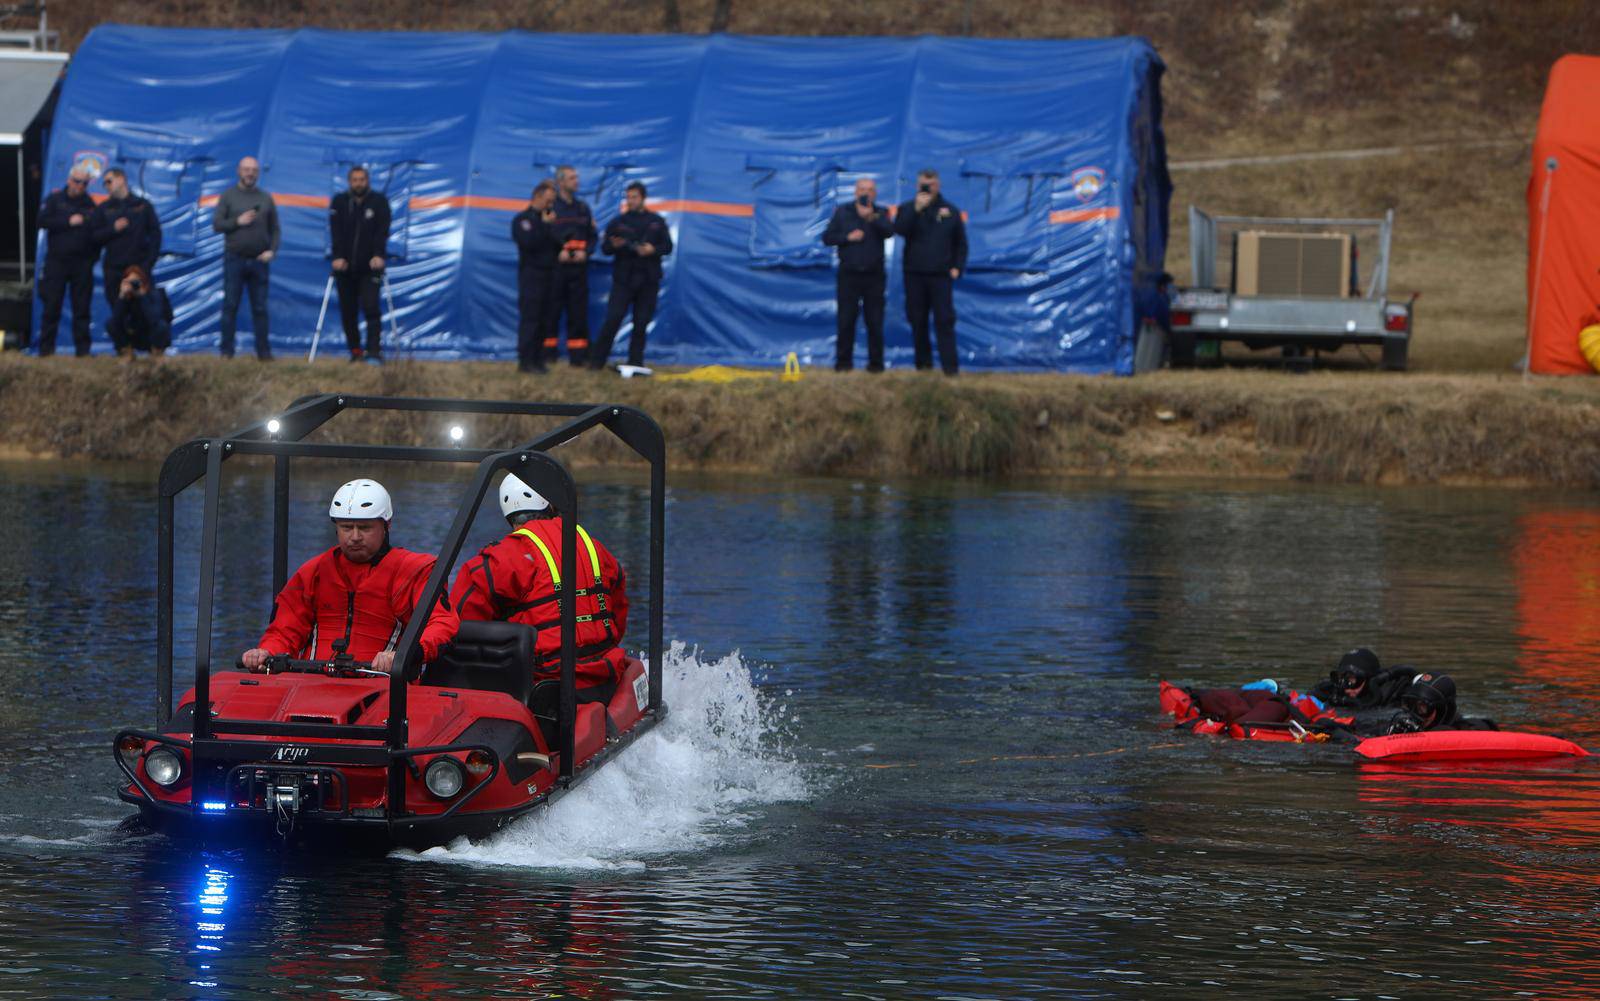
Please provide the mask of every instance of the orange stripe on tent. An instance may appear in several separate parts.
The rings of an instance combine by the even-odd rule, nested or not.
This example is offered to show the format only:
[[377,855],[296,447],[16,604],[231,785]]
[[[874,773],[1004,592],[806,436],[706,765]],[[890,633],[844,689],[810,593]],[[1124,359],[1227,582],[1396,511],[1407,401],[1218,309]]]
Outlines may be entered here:
[[[899,204],[893,204],[888,207],[886,211],[891,220],[897,219]],[[960,214],[964,223],[970,223],[970,218],[969,213],[964,210]]]
[[527,208],[529,200],[475,195],[464,196],[413,196],[408,204],[414,210],[438,209],[485,209],[517,212]]
[[[481,209],[517,212],[527,208],[527,200],[473,195],[469,196],[419,196],[411,198],[410,205],[413,209],[459,208],[464,209]],[[674,212],[739,217],[753,217],[755,207],[749,204],[727,203],[693,200],[655,200],[647,203],[651,209],[660,212]]]
[[696,200],[658,200],[648,202],[648,207],[658,212],[713,215],[731,217],[751,218],[754,214],[754,206],[750,204],[713,202]]
[[272,195],[276,203],[281,206],[318,208],[325,209],[330,205],[330,198],[325,196],[315,196],[284,193]]
[[1121,214],[1117,207],[1090,209],[1070,209],[1053,211],[1050,215],[1050,223],[1055,224],[1067,224],[1094,221],[1116,219]]
[[[275,203],[280,206],[322,208],[328,208],[330,204],[330,199],[326,197],[294,194],[290,193],[271,193]],[[220,199],[219,194],[201,196],[198,204],[201,209],[214,207]]]
[[[475,195],[453,196],[413,196],[409,202],[410,208],[418,210],[437,209],[477,209],[518,212],[526,208],[528,203],[523,199]],[[730,217],[751,218],[754,214],[754,205],[742,203],[727,203],[696,200],[654,200],[647,203],[652,210],[665,213],[701,214]],[[272,193],[276,203],[281,206],[325,209],[331,203],[328,197],[283,193]],[[219,201],[219,195],[205,195],[199,201],[200,208],[212,208]],[[104,200],[105,195],[96,195],[96,201]]]

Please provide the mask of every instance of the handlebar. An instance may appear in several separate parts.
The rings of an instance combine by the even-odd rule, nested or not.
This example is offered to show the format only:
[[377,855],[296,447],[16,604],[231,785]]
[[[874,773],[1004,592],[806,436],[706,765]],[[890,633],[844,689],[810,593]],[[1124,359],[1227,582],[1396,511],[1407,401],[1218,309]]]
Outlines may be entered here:
[[260,668],[252,669],[244,666],[242,655],[235,664],[238,670],[264,674],[291,673],[319,674],[331,677],[350,678],[364,676],[388,678],[388,672],[373,669],[370,662],[358,661],[343,655],[321,660],[308,660],[293,658],[287,655],[268,655]]

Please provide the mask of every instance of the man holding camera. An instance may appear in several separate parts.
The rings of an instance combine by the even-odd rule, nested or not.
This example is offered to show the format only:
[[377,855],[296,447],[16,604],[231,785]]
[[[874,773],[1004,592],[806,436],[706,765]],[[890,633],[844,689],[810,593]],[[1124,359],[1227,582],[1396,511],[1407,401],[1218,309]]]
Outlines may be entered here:
[[145,199],[130,192],[125,172],[121,168],[111,167],[101,177],[108,197],[97,205],[90,220],[90,228],[95,243],[104,248],[102,267],[104,294],[113,314],[118,310],[122,283],[130,267],[136,266],[147,276],[152,275],[161,248],[162,236],[159,219],[152,205]]
[[602,251],[615,256],[615,265],[606,318],[589,354],[589,368],[600,369],[606,364],[615,336],[631,307],[633,326],[628,354],[630,366],[643,366],[647,331],[655,310],[662,273],[661,258],[672,252],[673,242],[664,217],[645,208],[647,189],[643,183],[636,181],[626,187],[624,211],[609,223],[601,244]]
[[119,356],[132,359],[136,351],[146,351],[161,357],[170,345],[170,307],[164,291],[155,286],[149,273],[137,265],[129,265],[119,284],[108,331]]
[[885,280],[884,241],[895,234],[886,212],[875,203],[876,187],[874,179],[863,177],[856,180],[854,200],[837,206],[823,235],[824,244],[837,247],[839,260],[836,297],[837,315],[836,371],[852,371],[857,312],[864,318],[867,336],[868,372],[883,372],[883,325]]
[[557,196],[552,205],[554,216],[550,223],[559,242],[558,262],[554,284],[553,303],[549,311],[544,346],[554,358],[559,356],[558,334],[562,313],[566,314],[568,358],[572,366],[582,366],[589,344],[587,275],[589,258],[595,248],[597,233],[590,207],[576,196],[579,186],[578,171],[571,165],[562,165],[557,168],[555,179]]
[[933,313],[941,365],[945,375],[954,376],[958,372],[953,301],[953,283],[965,269],[968,249],[962,212],[941,196],[939,174],[931,168],[918,173],[918,190],[913,199],[899,206],[893,230],[905,239],[903,267],[907,316],[912,329],[916,368],[920,370],[932,368],[932,353],[928,336],[928,312]]
[[224,255],[224,297],[221,320],[221,355],[226,358],[234,358],[236,321],[242,288],[248,290],[257,357],[263,361],[271,360],[267,301],[271,262],[278,248],[281,234],[273,196],[257,186],[261,168],[254,157],[246,156],[240,160],[237,169],[238,183],[220,195],[213,216],[213,230],[225,234]]
[[555,183],[547,179],[539,182],[532,192],[528,207],[513,218],[511,228],[513,239],[518,249],[518,368],[523,373],[546,373],[542,351],[549,321],[560,243],[553,228],[556,191]]
[[64,187],[48,194],[39,213],[37,225],[47,233],[46,252],[39,280],[39,295],[43,305],[38,350],[39,357],[53,356],[64,301],[70,288],[72,315],[72,337],[76,356],[88,356],[91,346],[91,304],[93,285],[93,265],[98,255],[90,225],[95,206],[87,189],[90,178],[89,168],[80,164],[71,169]]
[[[371,190],[369,171],[357,164],[347,172],[348,189],[332,198],[329,218],[333,276],[339,299],[341,319],[352,361],[382,364],[380,291],[384,276],[391,217],[390,203],[383,193]],[[364,313],[367,329],[366,348],[363,352],[359,323]]]

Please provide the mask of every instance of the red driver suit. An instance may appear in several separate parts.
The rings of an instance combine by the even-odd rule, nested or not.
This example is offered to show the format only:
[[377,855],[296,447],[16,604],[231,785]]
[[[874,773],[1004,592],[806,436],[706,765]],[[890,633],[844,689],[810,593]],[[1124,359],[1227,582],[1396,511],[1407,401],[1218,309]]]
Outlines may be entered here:
[[[348,653],[357,661],[369,661],[379,652],[394,648],[421,598],[435,561],[434,556],[386,546],[367,563],[353,563],[337,546],[303,563],[278,595],[276,615],[257,645],[273,654],[307,655],[314,660],[332,657],[334,640],[348,638]],[[455,635],[460,621],[447,600],[441,600],[423,629],[419,640],[424,661],[431,661]]]
[[559,678],[560,624],[558,598],[565,598],[569,592],[576,596],[576,685],[580,689],[616,684],[627,658],[620,644],[626,629],[628,606],[624,571],[609,551],[578,525],[577,579],[575,592],[561,580],[561,522],[559,518],[533,519],[484,549],[460,568],[450,598],[464,620],[509,621],[537,628],[535,679]]

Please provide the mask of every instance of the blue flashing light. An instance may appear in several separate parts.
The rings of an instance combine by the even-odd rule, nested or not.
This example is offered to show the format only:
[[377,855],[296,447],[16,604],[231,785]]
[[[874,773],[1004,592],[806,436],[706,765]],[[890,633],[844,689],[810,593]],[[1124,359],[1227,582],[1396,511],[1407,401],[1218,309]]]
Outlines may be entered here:
[[222,812],[227,810],[227,803],[219,801],[205,801],[201,803],[202,810],[209,812]]

